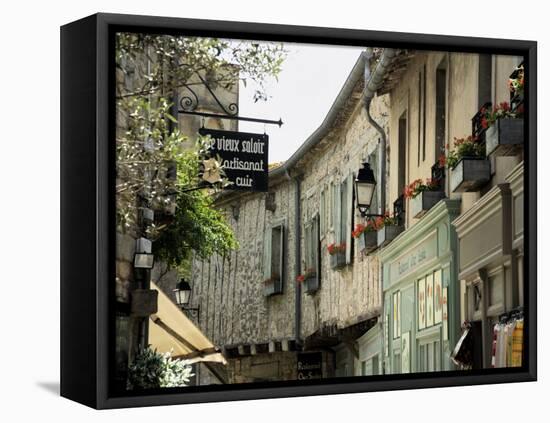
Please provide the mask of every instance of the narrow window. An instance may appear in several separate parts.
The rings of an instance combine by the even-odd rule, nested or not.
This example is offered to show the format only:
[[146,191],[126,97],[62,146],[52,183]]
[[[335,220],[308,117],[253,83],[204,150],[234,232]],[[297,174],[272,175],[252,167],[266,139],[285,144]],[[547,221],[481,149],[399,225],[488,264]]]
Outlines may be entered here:
[[422,161],[425,161],[426,157],[426,90],[426,65],[424,64],[422,76]]
[[398,126],[398,176],[397,180],[398,184],[398,196],[402,195],[406,182],[406,157],[407,135],[407,111],[405,111],[399,119]]
[[418,105],[417,103],[418,110],[417,114],[418,118],[417,123],[417,165],[420,166],[421,152],[421,139],[422,117],[422,74],[423,73],[419,72],[418,77],[418,88],[417,86],[418,94],[417,96],[418,100]]
[[489,54],[480,54],[479,57],[478,84],[478,108],[481,108],[484,104],[488,102],[492,102],[492,56]]
[[271,256],[271,268],[273,276],[278,278],[282,280],[283,270],[283,225],[279,225],[272,228],[271,239],[272,239]]
[[436,111],[435,120],[436,118],[435,127],[436,134],[435,151],[435,159],[437,160],[440,155],[444,153],[445,149],[446,119],[447,84],[447,78],[446,59],[443,59],[436,71]]
[[272,279],[274,282],[273,293],[281,293],[284,277],[284,258],[285,254],[284,231],[284,226],[279,224],[266,231],[264,239],[263,272],[263,276],[264,280]]

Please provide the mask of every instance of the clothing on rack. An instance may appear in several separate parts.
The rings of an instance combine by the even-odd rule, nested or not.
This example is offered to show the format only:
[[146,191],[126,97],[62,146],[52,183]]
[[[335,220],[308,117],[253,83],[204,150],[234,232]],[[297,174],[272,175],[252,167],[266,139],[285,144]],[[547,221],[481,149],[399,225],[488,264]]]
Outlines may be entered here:
[[498,323],[494,324],[493,331],[492,358],[491,363],[492,367],[498,368],[507,367],[519,367],[522,365],[523,345],[523,327],[524,323],[522,313],[518,312],[502,315]]

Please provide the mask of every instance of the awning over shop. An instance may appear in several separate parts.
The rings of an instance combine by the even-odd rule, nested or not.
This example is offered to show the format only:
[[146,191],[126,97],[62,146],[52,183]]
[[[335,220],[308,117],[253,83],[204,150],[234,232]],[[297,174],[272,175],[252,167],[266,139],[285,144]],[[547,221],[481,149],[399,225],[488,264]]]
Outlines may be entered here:
[[151,281],[151,289],[158,290],[158,312],[150,316],[149,333],[149,344],[155,349],[160,352],[172,352],[172,357],[189,360],[191,363],[197,362],[205,362],[227,364],[225,357],[212,343],[174,303],[169,299],[170,298]]

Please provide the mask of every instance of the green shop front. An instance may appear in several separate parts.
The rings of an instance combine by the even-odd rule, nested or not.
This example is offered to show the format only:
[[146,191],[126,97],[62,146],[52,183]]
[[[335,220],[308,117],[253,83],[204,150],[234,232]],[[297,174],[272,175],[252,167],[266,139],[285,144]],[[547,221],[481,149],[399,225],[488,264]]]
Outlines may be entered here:
[[456,233],[451,223],[460,214],[460,200],[442,199],[414,225],[401,234],[377,254],[381,262],[383,273],[383,291],[384,309],[382,331],[383,344],[382,351],[384,373],[389,374],[451,370],[455,367],[449,358],[460,332],[459,311],[459,291],[457,281],[457,240]]

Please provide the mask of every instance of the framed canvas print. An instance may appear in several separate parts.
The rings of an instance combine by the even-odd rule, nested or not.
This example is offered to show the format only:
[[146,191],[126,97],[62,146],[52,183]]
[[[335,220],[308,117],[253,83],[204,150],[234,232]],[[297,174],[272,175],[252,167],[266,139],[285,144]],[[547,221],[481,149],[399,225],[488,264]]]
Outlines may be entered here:
[[109,408],[536,380],[536,42],[106,14],[96,14],[61,28],[61,223],[61,394],[95,408]]

